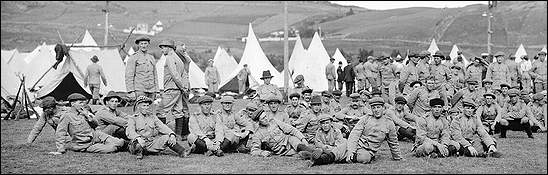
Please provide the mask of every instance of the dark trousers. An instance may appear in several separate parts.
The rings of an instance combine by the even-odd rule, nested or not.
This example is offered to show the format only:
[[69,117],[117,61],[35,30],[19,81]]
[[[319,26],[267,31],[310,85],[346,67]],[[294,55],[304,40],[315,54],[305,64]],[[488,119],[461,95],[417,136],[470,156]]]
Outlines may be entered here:
[[343,87],[344,81],[337,81],[337,85],[339,85],[337,87],[339,91],[342,91]]
[[[197,139],[194,144],[196,145],[194,152],[199,154],[204,153],[208,150],[205,141],[202,139]],[[225,138],[221,143],[220,145],[220,149],[224,151],[222,152],[226,152],[234,149],[230,149],[235,145],[231,145],[229,140]]]
[[346,86],[346,96],[349,97],[351,93],[352,94],[354,91],[354,82],[345,82]]

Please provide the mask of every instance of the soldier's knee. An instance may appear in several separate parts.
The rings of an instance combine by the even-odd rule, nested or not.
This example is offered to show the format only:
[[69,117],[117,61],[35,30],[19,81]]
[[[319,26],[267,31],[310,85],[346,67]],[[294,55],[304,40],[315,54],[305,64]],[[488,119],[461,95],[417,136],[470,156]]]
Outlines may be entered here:
[[369,151],[363,150],[361,150],[357,152],[356,158],[356,162],[361,163],[370,163],[373,157],[373,156]]
[[504,126],[508,126],[509,124],[509,122],[505,119],[501,119],[499,123],[500,125]]
[[529,122],[529,121],[528,117],[523,117],[520,122],[521,124],[525,124]]
[[435,150],[433,149],[435,149],[433,144],[431,143],[424,143],[423,146],[424,146],[424,150],[426,154],[429,154]]
[[456,155],[458,151],[458,148],[453,145],[449,145],[448,147],[449,155],[450,156]]

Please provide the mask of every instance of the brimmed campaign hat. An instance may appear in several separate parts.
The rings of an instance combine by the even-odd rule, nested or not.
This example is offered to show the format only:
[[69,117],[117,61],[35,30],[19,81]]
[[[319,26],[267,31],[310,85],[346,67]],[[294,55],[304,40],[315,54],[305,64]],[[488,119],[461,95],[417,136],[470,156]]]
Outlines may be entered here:
[[139,44],[140,41],[146,41],[150,42],[150,38],[149,38],[146,36],[142,36],[138,37],[135,41],[135,44]]
[[103,102],[105,105],[107,100],[108,101],[112,98],[117,98],[121,103],[122,99],[117,93],[113,91],[109,91],[105,97],[103,98]]
[[172,40],[162,40],[159,45],[159,47],[165,46],[170,47],[173,49],[175,49],[175,42]]
[[262,77],[260,78],[261,80],[267,78],[272,78],[273,77],[270,72],[270,70],[265,70],[267,71],[263,71]]
[[41,104],[40,102],[40,107],[43,108],[55,107],[57,104],[57,103],[54,97],[50,96],[46,96],[48,97],[43,98]]

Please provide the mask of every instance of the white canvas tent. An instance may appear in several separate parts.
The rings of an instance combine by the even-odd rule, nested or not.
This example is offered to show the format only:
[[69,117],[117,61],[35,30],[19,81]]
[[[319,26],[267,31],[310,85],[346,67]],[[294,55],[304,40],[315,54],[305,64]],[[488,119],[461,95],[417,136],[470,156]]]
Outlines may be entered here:
[[271,84],[275,84],[279,87],[283,87],[284,83],[284,78],[273,66],[265,55],[253,31],[252,27],[250,22],[246,43],[243,54],[240,61],[238,65],[230,75],[230,79],[220,83],[220,90],[228,83],[233,81],[236,77],[239,72],[243,67],[244,64],[247,64],[251,74],[248,78],[249,82],[249,87],[252,89],[256,89],[261,81],[260,78],[262,75],[263,71],[269,70],[272,76],[274,76],[271,81]]
[[1,71],[1,97],[7,100],[8,95],[9,96],[13,96],[17,95],[17,92],[20,84],[20,80],[16,75],[16,74],[7,63],[5,60],[1,59],[0,61]]
[[[458,55],[457,52],[459,51],[459,47],[458,49],[457,45],[453,45],[452,49],[449,55],[451,57],[451,61],[453,62],[457,62],[456,61]],[[461,55],[463,59],[464,65],[465,63],[464,67],[468,66],[470,64],[468,60],[469,59],[466,59],[464,55]]]
[[334,63],[337,68],[338,66],[339,61],[342,62],[342,66],[343,68],[348,64],[347,61],[340,51],[339,48],[336,48],[336,50],[332,57],[335,59],[335,63]]
[[434,38],[433,38],[429,47],[427,51],[429,51],[431,55],[434,55],[436,51],[439,51],[439,49]]
[[16,49],[12,49],[14,50],[1,50],[1,57],[6,63],[10,61],[14,56],[18,54],[18,50]]
[[230,73],[232,73],[237,66],[238,64],[235,59],[226,52],[227,51],[219,46],[218,47],[217,51],[213,59],[214,64],[213,62],[214,67],[216,67],[220,75],[220,81],[223,82],[229,80],[230,76],[229,78]]
[[294,70],[293,79],[298,75],[301,74],[304,76],[305,81],[305,85],[311,88],[315,91],[320,91],[327,90],[327,80],[325,77],[325,69],[326,65],[330,63],[329,61],[330,57],[324,47],[318,34],[316,32],[307,50],[308,56],[302,61],[300,65],[294,65],[299,68]]
[[[57,70],[51,68],[50,72],[44,75],[45,72],[56,62],[55,57],[55,53],[51,51],[49,46],[44,43],[40,46],[39,46],[33,51],[24,59],[27,64],[19,63],[19,65],[13,65],[16,66],[22,66],[22,70],[19,70],[22,74],[26,76],[25,82],[26,88],[32,88],[32,87],[43,74],[44,76],[37,85],[37,87],[42,86],[53,80],[53,76],[52,72],[57,71]],[[65,61],[63,60],[61,64]],[[58,69],[59,71],[59,66]]]
[[299,35],[298,34],[292,53],[288,62],[288,65],[290,73],[294,72],[295,66],[298,65],[302,65],[301,61],[305,60],[308,55],[307,51],[305,50],[303,46],[302,41]]
[[122,61],[119,53],[117,48],[104,48],[102,49],[89,51],[83,50],[70,50],[70,55],[84,75],[85,75],[87,67],[92,64],[93,64],[90,59],[92,57],[95,55],[99,58],[99,62],[96,63],[103,68],[108,86],[101,85],[100,94],[105,95],[110,91],[121,92],[125,92],[127,91],[125,83],[125,66]]
[[516,63],[520,63],[522,61],[521,57],[523,56],[527,56],[526,50],[525,49],[523,45],[524,44],[520,44],[520,45],[514,55],[515,57],[515,61]]
[[41,98],[47,96],[53,96],[57,100],[61,100],[65,101],[70,94],[75,93],[80,93],[86,97],[91,98],[91,93],[89,89],[84,87],[84,82],[83,78],[84,76],[82,70],[78,70],[77,61],[73,59],[65,57],[63,63],[59,65],[59,66],[57,71],[49,72],[45,75],[53,75],[51,81],[46,81],[47,83],[41,89],[36,92],[37,98]]
[[[74,46],[98,46],[96,42],[91,35],[88,30],[86,30],[82,40],[81,43],[74,43],[73,47]],[[85,50],[83,51],[101,50],[97,47],[74,47],[70,49],[73,50]],[[72,44],[67,44],[65,45],[69,46]]]
[[207,88],[207,86],[205,83],[205,75],[203,71],[199,68],[195,62],[191,59],[190,62],[191,60],[189,67],[189,75],[190,87],[193,88]]

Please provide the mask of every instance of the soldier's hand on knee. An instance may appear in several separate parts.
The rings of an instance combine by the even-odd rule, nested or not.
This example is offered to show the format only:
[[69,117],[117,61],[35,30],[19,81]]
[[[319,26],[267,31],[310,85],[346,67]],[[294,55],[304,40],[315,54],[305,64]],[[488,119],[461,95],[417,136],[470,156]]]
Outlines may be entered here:
[[261,156],[266,157],[268,157],[272,155],[272,152],[268,151],[262,151],[261,154]]
[[173,134],[171,134],[167,142],[168,145],[170,146],[174,146],[176,143],[176,136]]
[[438,149],[443,157],[447,157],[449,154],[449,152],[446,145],[441,144],[437,146],[438,148]]
[[470,146],[467,148],[470,152],[471,156],[475,156],[474,157],[478,155],[478,153],[474,147]]

